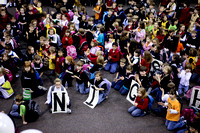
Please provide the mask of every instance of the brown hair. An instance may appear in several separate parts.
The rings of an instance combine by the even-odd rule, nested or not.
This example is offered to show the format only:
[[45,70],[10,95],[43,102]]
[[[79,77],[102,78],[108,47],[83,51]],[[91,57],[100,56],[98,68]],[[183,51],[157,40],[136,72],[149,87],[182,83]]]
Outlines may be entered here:
[[85,32],[85,30],[83,28],[79,28],[79,32],[82,36]]
[[21,102],[23,99],[23,98],[22,94],[17,94],[15,98],[16,103],[17,102]]
[[133,67],[130,65],[129,64],[126,68],[126,70],[133,71]]
[[120,59],[120,63],[121,62],[125,64],[126,64],[126,60],[127,59],[124,58]]
[[145,51],[143,55],[143,58],[149,63],[151,63],[153,59],[153,58],[150,52],[149,51]]
[[54,80],[54,84],[58,82],[62,83],[61,79],[57,78]]
[[96,75],[100,76],[101,80],[102,78],[102,73],[100,71],[96,71],[95,73],[95,77]]
[[31,65],[31,61],[25,61],[24,64],[24,70],[23,70],[25,73],[25,67],[30,67],[31,74],[32,73],[34,73],[34,71]]

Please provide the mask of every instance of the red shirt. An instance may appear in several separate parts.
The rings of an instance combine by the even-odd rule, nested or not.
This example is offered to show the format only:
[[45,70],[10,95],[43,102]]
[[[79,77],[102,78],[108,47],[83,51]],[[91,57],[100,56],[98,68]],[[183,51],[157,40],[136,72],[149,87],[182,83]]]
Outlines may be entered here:
[[196,73],[200,75],[200,57],[196,63]]
[[113,49],[111,49],[108,54],[108,57],[111,56],[111,60],[110,61],[114,63],[114,62],[118,62],[119,60],[119,54],[120,54],[118,49],[115,50],[115,52],[113,52]]
[[150,63],[149,63],[144,59],[142,59],[141,64],[142,66],[146,66],[147,68],[147,72],[146,73],[150,72],[149,71],[150,65]]
[[[64,63],[64,59],[66,59],[62,56],[63,57],[58,57],[56,58],[55,71],[56,72],[59,74],[62,72],[62,63]],[[56,60],[59,59],[59,61]]]
[[149,102],[148,98],[141,99],[141,97],[137,96],[136,99],[136,101],[134,102],[138,103],[137,107],[142,110],[147,110],[148,104],[149,103],[148,100]]
[[[66,49],[66,47],[72,45],[73,44],[73,40],[71,36],[71,38],[67,37],[64,36],[62,39],[63,48]],[[66,37],[68,40],[69,41],[66,41]]]
[[94,65],[97,63],[97,58],[99,57],[95,55],[90,53],[88,56],[87,56]]

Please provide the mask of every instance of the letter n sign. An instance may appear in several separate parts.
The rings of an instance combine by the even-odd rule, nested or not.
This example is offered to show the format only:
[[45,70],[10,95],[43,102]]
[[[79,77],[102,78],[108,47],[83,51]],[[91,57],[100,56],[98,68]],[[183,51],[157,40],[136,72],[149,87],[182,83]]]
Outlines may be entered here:
[[200,110],[200,86],[196,86],[194,87],[193,88],[192,93],[190,101],[190,106],[194,106],[196,108]]
[[62,91],[58,92],[52,92],[52,113],[67,113],[66,97],[66,92]]

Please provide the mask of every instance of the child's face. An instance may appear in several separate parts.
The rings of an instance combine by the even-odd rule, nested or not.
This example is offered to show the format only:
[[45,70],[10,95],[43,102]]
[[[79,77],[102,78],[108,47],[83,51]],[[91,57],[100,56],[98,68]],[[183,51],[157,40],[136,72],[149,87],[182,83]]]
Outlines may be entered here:
[[100,27],[97,27],[97,31],[100,31]]
[[152,5],[150,5],[149,8],[152,9],[155,7]]
[[7,61],[9,59],[8,56],[5,55],[2,57],[3,61]]
[[154,23],[154,28],[158,28],[158,23]]
[[37,64],[40,64],[41,61],[39,60],[35,60],[36,65]]
[[116,45],[113,45],[112,48],[114,51],[118,48],[117,47]]
[[5,40],[6,43],[9,43],[10,42],[10,38],[8,37],[6,37]]
[[188,73],[189,72],[191,72],[191,70],[189,69],[184,70]]
[[131,72],[133,71],[126,69],[126,73],[133,73]]
[[18,101],[15,102],[18,106],[22,103],[20,102],[16,102]]
[[66,19],[65,15],[62,15],[62,20],[66,20]]
[[56,17],[56,19],[61,19],[61,14],[57,14]]
[[88,24],[91,25],[93,24],[93,21],[88,21]]
[[167,21],[167,16],[164,16],[163,19],[165,21]]
[[32,31],[35,29],[33,28],[35,27],[31,26],[28,28]]
[[34,54],[34,48],[31,48],[30,50],[30,54]]
[[27,67],[24,68],[26,72],[29,72],[31,68],[29,67],[31,66]]
[[174,25],[177,25],[178,24],[178,20],[176,20],[175,22],[174,20]]
[[91,47],[95,46],[94,45],[94,42],[91,42]]
[[137,96],[141,97],[142,95],[140,91],[138,91],[137,94]]
[[65,58],[65,63],[68,64],[70,64],[70,62],[66,59]]
[[95,75],[95,79],[98,81],[100,81],[101,77],[99,75]]
[[3,10],[1,13],[2,16],[5,16],[6,14],[5,10],[4,12]]
[[45,46],[49,46],[49,41],[48,40],[44,42]]
[[160,12],[162,12],[164,11],[164,7],[160,7],[159,11],[160,9]]
[[134,56],[137,57],[140,55],[138,53],[134,52]]
[[170,100],[174,100],[176,97],[176,95],[169,94],[169,97],[172,99]]
[[11,26],[9,24],[8,26],[7,24],[6,29],[10,31],[11,30]]
[[62,51],[58,51],[58,55],[59,57],[63,56],[63,52]]
[[79,70],[81,70],[83,66],[78,66],[77,64],[77,70],[81,71]]
[[39,2],[37,5],[37,7],[41,7],[41,3]]
[[185,29],[185,26],[183,26],[179,29],[182,31],[186,30]]
[[192,37],[196,37],[196,33],[192,33],[191,35]]
[[167,72],[168,72],[166,68],[164,66],[163,71],[164,72],[162,73],[167,74]]
[[17,20],[13,17],[11,20],[12,23],[15,23],[16,21]]
[[50,35],[53,35],[54,33],[53,29],[52,31],[51,29],[49,32]]
[[131,26],[132,26],[132,22],[128,22],[128,25]]
[[124,62],[120,62],[120,66],[122,69],[125,65],[125,63]]
[[142,76],[146,76],[146,71],[139,71],[140,75]]
[[66,32],[65,35],[68,36],[71,34],[68,32]]
[[82,20],[86,21],[84,20],[86,20],[86,16],[84,15],[82,16]]
[[41,45],[44,44],[44,40],[42,39],[40,39],[40,43]]
[[28,6],[29,10],[33,10],[33,6]]
[[149,37],[147,37],[146,40],[148,42],[150,42],[151,41]]

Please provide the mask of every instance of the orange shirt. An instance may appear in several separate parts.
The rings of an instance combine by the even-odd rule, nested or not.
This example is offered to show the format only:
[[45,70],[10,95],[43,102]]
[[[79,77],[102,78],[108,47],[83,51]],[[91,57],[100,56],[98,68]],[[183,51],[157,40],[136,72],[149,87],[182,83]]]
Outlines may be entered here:
[[[176,98],[173,102],[170,97],[169,99],[168,97],[168,107],[167,112],[166,119],[170,121],[179,121],[180,116],[180,112],[181,106],[178,100]],[[177,114],[170,114],[169,109],[172,109],[177,111],[179,113]]]
[[179,52],[184,50],[183,44],[179,42],[177,48],[176,52],[179,53],[181,53]]
[[95,18],[97,21],[100,17],[101,9],[102,9],[101,6],[97,5],[98,6],[94,7],[94,10],[98,12],[100,12],[100,13],[96,13],[95,11]]

